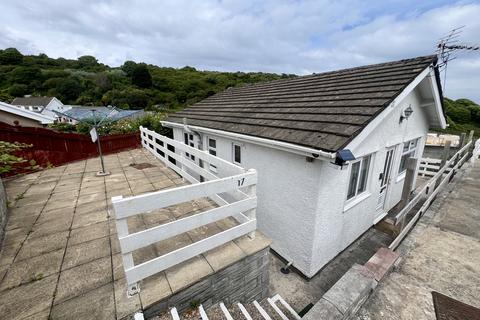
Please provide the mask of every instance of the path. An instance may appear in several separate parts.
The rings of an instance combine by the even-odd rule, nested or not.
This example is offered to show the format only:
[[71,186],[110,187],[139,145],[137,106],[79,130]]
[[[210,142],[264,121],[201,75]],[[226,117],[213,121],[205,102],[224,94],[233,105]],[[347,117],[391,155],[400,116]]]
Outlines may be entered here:
[[477,161],[477,168],[469,168],[458,174],[455,180],[438,198],[399,248],[403,252],[400,264],[396,269],[381,282],[371,297],[357,314],[356,319],[435,319],[431,292],[436,291],[476,307],[480,306],[480,166]]

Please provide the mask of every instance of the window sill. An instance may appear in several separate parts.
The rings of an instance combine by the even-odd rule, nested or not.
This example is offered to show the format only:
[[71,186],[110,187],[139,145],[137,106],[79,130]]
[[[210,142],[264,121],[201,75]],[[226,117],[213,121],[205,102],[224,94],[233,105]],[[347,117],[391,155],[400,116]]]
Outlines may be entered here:
[[343,212],[345,212],[349,210],[365,200],[371,196],[371,193],[369,192],[365,192],[361,194],[356,196],[355,198],[348,200],[344,207]]
[[398,183],[404,180],[406,176],[406,172],[403,172],[399,174],[396,179],[396,183]]

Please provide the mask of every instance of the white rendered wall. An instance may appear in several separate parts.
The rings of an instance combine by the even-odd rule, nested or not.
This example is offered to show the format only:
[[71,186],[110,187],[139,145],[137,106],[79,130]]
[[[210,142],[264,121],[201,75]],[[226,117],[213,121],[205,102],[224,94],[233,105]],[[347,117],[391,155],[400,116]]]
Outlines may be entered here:
[[[392,179],[386,201],[385,210],[391,209],[400,199],[404,179],[398,176],[398,172],[403,142],[421,137],[416,156],[421,156],[428,128],[428,122],[423,109],[419,107],[420,98],[415,90],[401,102],[397,104],[385,120],[369,134],[361,144],[351,150],[357,158],[372,153],[372,157],[367,190],[369,195],[348,210],[344,210],[351,166],[346,166],[341,170],[330,162],[318,160],[307,162],[306,157],[250,143],[239,142],[242,148],[242,168],[255,168],[258,172],[258,183],[257,187],[258,205],[257,212],[258,228],[273,240],[272,248],[307,276],[311,277],[333,258],[373,225],[375,219],[379,213],[376,208],[380,186],[379,175],[383,169],[387,146],[395,146],[396,150],[391,173]],[[208,136],[217,140],[217,156],[231,162],[233,139],[203,134],[203,145],[206,150]],[[401,112],[410,105],[414,111],[409,119],[399,123]],[[173,128],[174,139],[183,142],[183,129]]]
[[[304,273],[308,271],[311,264],[311,254],[313,243],[315,222],[317,209],[318,187],[320,183],[320,161],[307,162],[306,157],[269,148],[249,143],[238,142],[241,147],[242,167],[256,169],[258,173],[257,194],[258,201],[257,212],[258,228],[273,241],[272,248],[287,260],[293,262],[295,267]],[[217,140],[217,156],[231,162],[233,157],[232,146],[234,141],[228,138],[203,134],[205,149],[207,145],[207,136]],[[183,142],[183,129],[173,128],[174,139]]]
[[[379,175],[383,170],[387,147],[395,146],[395,154],[392,166],[391,177],[391,183],[388,190],[385,207],[387,211],[399,202],[403,188],[404,176],[398,174],[403,143],[412,139],[421,137],[417,150],[416,156],[421,158],[428,128],[428,122],[423,109],[419,106],[421,100],[416,90],[414,91],[401,102],[397,104],[387,118],[369,134],[361,144],[350,150],[358,158],[372,153],[372,160],[371,164],[366,197],[347,210],[345,210],[347,191],[350,173],[350,165],[340,170],[326,162],[322,162],[321,172],[322,178],[318,188],[319,192],[317,217],[311,267],[305,275],[312,276],[356,239],[372,226],[376,217],[380,214],[376,209],[380,185]],[[414,112],[408,120],[399,123],[401,112],[410,105]]]

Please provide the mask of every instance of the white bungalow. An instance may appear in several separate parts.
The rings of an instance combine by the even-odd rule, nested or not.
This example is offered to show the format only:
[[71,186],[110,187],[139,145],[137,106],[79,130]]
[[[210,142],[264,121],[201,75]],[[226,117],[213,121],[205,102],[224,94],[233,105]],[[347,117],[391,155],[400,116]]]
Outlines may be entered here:
[[[373,225],[383,218],[400,200],[406,170],[405,165],[407,157],[421,157],[429,127],[445,128],[446,124],[442,106],[442,96],[436,55],[416,58],[245,86],[226,90],[170,116],[162,125],[173,128],[174,139],[209,152],[224,159],[258,171],[257,206],[258,228],[273,240],[272,248],[306,276],[311,277],[333,258]],[[214,165],[199,163],[215,174],[219,170]],[[192,161],[199,162],[194,156],[186,154]]]
[[57,112],[63,113],[71,108],[70,106],[65,106],[60,100],[55,97],[44,97],[28,96],[23,97],[17,97],[12,101],[12,105],[14,105],[25,110],[36,112],[57,119],[58,117]]

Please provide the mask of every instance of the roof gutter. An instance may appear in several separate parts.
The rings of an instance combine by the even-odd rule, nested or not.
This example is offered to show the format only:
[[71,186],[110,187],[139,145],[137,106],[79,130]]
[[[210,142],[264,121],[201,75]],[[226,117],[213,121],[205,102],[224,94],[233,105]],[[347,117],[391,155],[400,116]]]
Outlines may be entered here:
[[324,160],[331,160],[336,158],[336,153],[327,152],[315,149],[284,142],[262,138],[225,131],[190,125],[182,124],[166,121],[161,121],[162,126],[180,128],[188,130],[200,131],[206,133],[214,134],[215,135],[228,137],[239,141],[248,142],[263,146],[304,156],[316,158],[321,158]]

